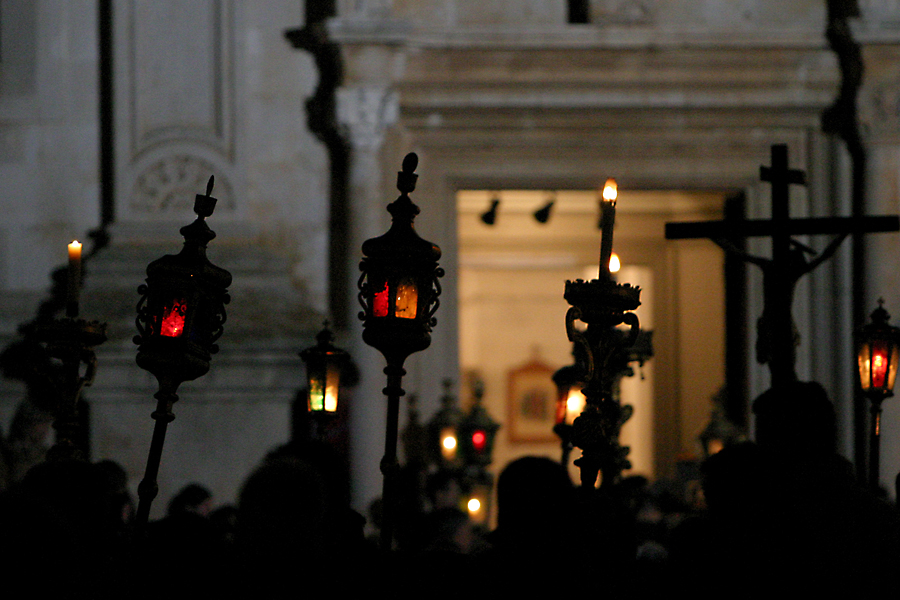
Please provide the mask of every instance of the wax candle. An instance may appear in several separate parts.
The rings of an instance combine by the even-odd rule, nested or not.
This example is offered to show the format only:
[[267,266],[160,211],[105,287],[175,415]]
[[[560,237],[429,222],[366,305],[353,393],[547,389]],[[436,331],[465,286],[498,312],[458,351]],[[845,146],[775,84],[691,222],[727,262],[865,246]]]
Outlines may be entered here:
[[68,255],[69,261],[68,266],[66,315],[73,318],[78,316],[79,308],[79,300],[81,280],[81,260],[82,244],[75,240],[68,245]]
[[610,274],[610,259],[612,254],[613,238],[613,230],[615,219],[617,188],[615,180],[611,178],[607,180],[602,193],[603,198],[600,203],[601,207],[601,228],[602,234],[601,241],[600,264],[600,276],[609,278]]

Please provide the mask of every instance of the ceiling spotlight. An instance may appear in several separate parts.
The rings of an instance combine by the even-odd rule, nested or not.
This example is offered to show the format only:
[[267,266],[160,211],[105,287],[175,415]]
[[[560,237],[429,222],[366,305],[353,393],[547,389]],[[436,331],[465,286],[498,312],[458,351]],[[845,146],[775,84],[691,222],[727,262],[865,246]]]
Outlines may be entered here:
[[546,224],[549,220],[551,212],[556,200],[556,194],[554,191],[549,197],[547,202],[544,206],[533,213],[536,220],[542,224]]
[[486,212],[481,215],[481,220],[486,224],[490,226],[494,225],[496,220],[497,212],[500,201],[499,196],[495,196],[492,198],[490,208]]

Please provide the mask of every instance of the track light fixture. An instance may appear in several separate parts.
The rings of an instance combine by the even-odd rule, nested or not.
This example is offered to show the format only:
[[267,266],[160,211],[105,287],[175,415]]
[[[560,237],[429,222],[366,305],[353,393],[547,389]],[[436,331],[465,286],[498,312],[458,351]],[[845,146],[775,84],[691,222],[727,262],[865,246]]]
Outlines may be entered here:
[[554,190],[549,196],[547,202],[544,206],[533,213],[534,217],[538,223],[545,224],[549,221],[552,209],[556,200],[556,193]]
[[500,201],[499,194],[494,194],[492,198],[490,208],[484,213],[480,217],[483,222],[487,225],[491,226],[495,224],[498,208]]

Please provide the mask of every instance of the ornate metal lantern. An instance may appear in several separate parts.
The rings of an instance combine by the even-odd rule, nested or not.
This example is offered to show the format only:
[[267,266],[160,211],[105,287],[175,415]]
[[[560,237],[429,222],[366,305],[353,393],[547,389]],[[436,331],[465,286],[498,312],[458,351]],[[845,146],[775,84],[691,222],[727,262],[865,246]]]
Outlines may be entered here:
[[443,382],[444,392],[441,398],[441,408],[428,423],[428,446],[432,462],[442,469],[457,469],[462,466],[462,459],[460,451],[460,425],[463,420],[463,412],[459,409],[456,399],[451,393],[452,380],[446,378]]
[[402,195],[386,208],[393,218],[391,228],[382,236],[365,241],[362,246],[363,258],[360,265],[359,298],[363,308],[360,317],[364,322],[363,340],[383,353],[389,364],[402,364],[410,354],[426,349],[430,345],[432,328],[436,323],[434,315],[439,305],[438,297],[441,291],[438,279],[444,271],[436,265],[441,253],[439,246],[420,238],[413,228],[414,217],[421,211],[408,196],[415,188],[417,176],[414,172],[419,160],[414,152],[405,157],[397,179],[397,187]]
[[136,517],[139,524],[147,521],[151,503],[157,492],[156,478],[167,424],[175,418],[170,409],[178,397],[175,391],[182,382],[196,379],[208,372],[212,354],[218,352],[217,340],[221,336],[226,318],[225,306],[230,300],[227,289],[233,279],[229,272],[210,263],[206,256],[207,243],[216,237],[204,220],[213,213],[217,199],[210,196],[215,178],[210,177],[205,195],[197,195],[193,206],[198,219],[179,230],[186,240],[179,255],[167,255],[147,265],[147,282],[138,288],[141,298],[138,304],[136,324],[139,334],[133,339],[138,346],[137,365],[155,375],[159,383],[159,390],[155,395],[159,403],[152,417],[156,422],[145,476],[139,487],[139,505]]
[[900,329],[887,324],[890,316],[883,306],[883,300],[879,299],[879,305],[871,315],[871,321],[856,332],[856,337],[859,379],[861,390],[871,401],[869,480],[871,487],[877,487],[879,483],[880,457],[880,438],[882,401],[892,396],[900,357]]
[[300,352],[300,356],[306,365],[307,385],[307,406],[309,413],[320,415],[334,415],[337,410],[339,399],[341,369],[349,356],[346,351],[333,346],[334,336],[326,321],[322,329],[316,336],[317,344]]
[[857,333],[857,349],[859,380],[862,391],[869,397],[888,398],[892,396],[900,357],[900,329],[887,324],[890,316],[883,306],[883,300],[879,300],[879,306],[871,315],[871,323],[865,325]]
[[467,468],[475,467],[484,468],[491,464],[495,438],[500,425],[492,418],[483,405],[484,383],[479,379],[473,383],[473,404],[468,414],[463,418],[458,427],[460,453]]
[[363,340],[381,352],[386,360],[387,386],[384,391],[388,399],[387,429],[382,471],[384,475],[384,514],[381,535],[382,549],[390,549],[392,542],[394,487],[398,469],[396,445],[399,414],[399,398],[405,393],[401,386],[404,360],[414,352],[423,350],[430,345],[432,328],[436,323],[434,315],[439,305],[438,297],[441,291],[438,279],[444,271],[436,265],[441,253],[438,246],[419,237],[412,226],[419,209],[408,196],[415,188],[417,176],[414,172],[418,163],[417,154],[411,153],[404,158],[397,180],[400,197],[386,208],[392,216],[392,226],[384,235],[365,241],[362,246],[363,258],[360,265],[359,299],[363,309],[359,316],[364,322]]

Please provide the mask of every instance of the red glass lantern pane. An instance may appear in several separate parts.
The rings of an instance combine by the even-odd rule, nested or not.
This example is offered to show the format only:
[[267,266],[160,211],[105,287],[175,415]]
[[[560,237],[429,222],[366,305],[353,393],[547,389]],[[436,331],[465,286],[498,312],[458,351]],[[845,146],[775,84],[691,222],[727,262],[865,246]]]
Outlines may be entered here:
[[478,452],[483,452],[485,448],[486,444],[486,435],[484,431],[478,430],[472,434],[472,442],[474,449]]
[[872,345],[871,384],[873,388],[883,389],[887,381],[888,368],[889,364],[888,355],[889,350],[888,345],[884,340],[877,340]]
[[373,316],[378,317],[387,317],[389,310],[389,292],[388,283],[385,281],[382,289],[374,294],[372,309]]
[[168,337],[179,337],[184,333],[185,318],[187,307],[184,299],[174,299],[171,304],[164,308],[160,331],[160,335]]

